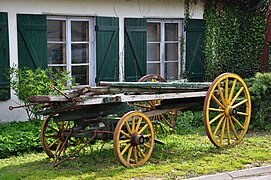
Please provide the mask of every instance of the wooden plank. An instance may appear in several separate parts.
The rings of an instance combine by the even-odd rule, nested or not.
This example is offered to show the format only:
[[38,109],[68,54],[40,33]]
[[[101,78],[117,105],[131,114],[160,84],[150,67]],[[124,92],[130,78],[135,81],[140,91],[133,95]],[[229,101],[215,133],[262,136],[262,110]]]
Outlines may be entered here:
[[178,93],[173,93],[153,94],[133,95],[120,94],[112,95],[98,95],[94,97],[90,97],[86,96],[81,98],[84,99],[80,102],[78,102],[78,105],[82,105],[101,104],[109,103],[124,102],[132,102],[147,101],[154,100],[173,99],[192,98],[201,97],[205,97],[207,92],[208,91],[202,91],[198,92],[194,92]]
[[209,88],[209,87],[211,84],[211,82],[180,82],[176,81],[170,82],[112,82],[102,81],[98,83],[100,87],[101,86],[119,87],[123,87],[136,88],[134,87],[143,88],[158,88],[167,87],[180,89],[185,88]]
[[189,92],[206,90],[208,88],[204,87],[184,87],[180,88],[172,87],[158,87],[160,88],[154,87],[119,87],[103,86],[100,86],[96,87],[90,87],[89,90],[91,92],[96,92],[96,94],[106,93],[109,94],[125,92],[126,93],[132,93],[136,94],[143,93],[152,93],[150,92],[159,93],[164,93],[183,92]]

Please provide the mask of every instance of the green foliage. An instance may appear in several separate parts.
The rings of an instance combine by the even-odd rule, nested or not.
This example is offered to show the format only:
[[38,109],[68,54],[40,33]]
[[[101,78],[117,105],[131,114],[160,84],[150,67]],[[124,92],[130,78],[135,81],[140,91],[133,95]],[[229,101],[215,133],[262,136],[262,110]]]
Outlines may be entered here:
[[263,166],[271,163],[271,150],[270,152],[271,143],[270,139],[271,137],[270,133],[251,133],[247,134],[243,142],[239,145],[227,148],[215,148],[204,134],[204,132],[182,135],[176,134],[170,135],[162,139],[165,145],[155,144],[154,149],[149,160],[142,167],[134,168],[127,168],[120,165],[115,159],[112,141],[106,143],[102,148],[99,143],[97,149],[93,144],[94,148],[86,151],[86,152],[68,160],[57,167],[53,167],[49,159],[44,152],[40,153],[29,153],[22,156],[11,157],[4,159],[0,159],[0,179],[25,179],[29,180],[44,179],[66,179],[70,180],[75,179],[94,179],[101,180],[109,179],[113,180],[128,179],[186,179],[197,176],[231,171],[241,169],[245,169],[257,166]]
[[212,80],[218,75],[224,72],[233,72],[238,74],[244,78],[251,77],[257,72],[260,71],[260,57],[263,50],[265,31],[264,13],[261,12],[256,9],[252,9],[251,3],[246,3],[242,1],[214,1],[206,1],[204,16],[205,22],[205,45],[204,49],[205,61],[205,79],[208,81]]
[[42,123],[42,121],[30,121],[26,122],[14,122],[6,124],[0,124],[0,158],[5,158],[14,155],[19,155],[27,152],[40,151],[42,149],[39,136],[40,132],[40,128]]
[[196,128],[198,128],[202,130],[204,126],[203,121],[203,116],[202,111],[182,111],[181,113],[180,111],[177,118],[176,127],[174,130],[177,134],[185,134],[189,133],[194,132]]
[[247,85],[248,85],[252,100],[252,114],[251,127],[266,130],[271,130],[271,78],[271,73],[257,73],[254,78],[249,78],[251,79],[246,80]]
[[[67,82],[70,81],[71,83],[71,79],[66,72],[58,71],[53,73],[50,69],[47,69],[43,70],[39,68],[34,71],[30,69],[26,68],[19,69],[15,67],[12,68],[10,68],[8,76],[10,77],[11,87],[15,92],[15,93],[19,98],[19,99],[23,101],[24,105],[28,105],[29,104],[28,97],[38,95],[47,95],[60,94],[56,91],[54,90],[49,86],[53,85],[62,91],[71,87],[67,87]],[[37,110],[40,107],[36,106],[29,106],[25,107],[25,109],[28,113],[29,119],[31,119],[33,115]]]

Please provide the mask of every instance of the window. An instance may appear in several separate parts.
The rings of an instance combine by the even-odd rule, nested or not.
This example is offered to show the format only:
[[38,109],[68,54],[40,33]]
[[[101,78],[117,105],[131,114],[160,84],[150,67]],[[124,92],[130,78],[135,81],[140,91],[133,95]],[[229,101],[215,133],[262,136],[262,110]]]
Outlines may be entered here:
[[71,77],[73,78],[74,82],[83,85],[93,85],[95,76],[94,59],[94,54],[93,47],[92,38],[94,34],[93,25],[93,18],[60,18],[52,17],[47,19],[47,34],[48,56],[48,65],[54,72],[58,69],[71,73]]
[[147,23],[147,74],[157,74],[168,80],[174,80],[179,79],[180,75],[180,55],[179,50],[180,45],[179,41],[181,26],[181,22],[176,20],[149,20]]

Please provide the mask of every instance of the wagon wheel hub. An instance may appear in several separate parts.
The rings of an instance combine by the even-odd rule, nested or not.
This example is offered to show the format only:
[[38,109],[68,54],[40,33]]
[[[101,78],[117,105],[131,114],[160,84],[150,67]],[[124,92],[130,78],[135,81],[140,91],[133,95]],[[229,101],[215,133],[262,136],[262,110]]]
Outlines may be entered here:
[[235,116],[237,113],[237,109],[235,108],[230,107],[232,106],[227,106],[225,109],[225,113],[226,117]]
[[144,144],[145,140],[144,136],[142,135],[134,134],[133,136],[132,134],[131,140],[131,144],[132,146],[136,146],[139,145]]

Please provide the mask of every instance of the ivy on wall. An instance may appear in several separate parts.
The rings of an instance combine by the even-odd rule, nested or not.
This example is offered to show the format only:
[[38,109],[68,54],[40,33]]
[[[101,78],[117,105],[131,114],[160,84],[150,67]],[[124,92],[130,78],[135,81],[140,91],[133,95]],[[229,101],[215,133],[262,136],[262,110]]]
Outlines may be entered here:
[[224,72],[233,72],[238,74],[244,78],[250,77],[260,70],[260,57],[263,51],[265,32],[265,17],[263,12],[255,8],[255,4],[242,1],[225,1],[212,0],[208,1],[205,1],[205,10],[204,14],[205,26],[205,42],[204,46],[205,64],[205,81],[211,81],[218,75]]

